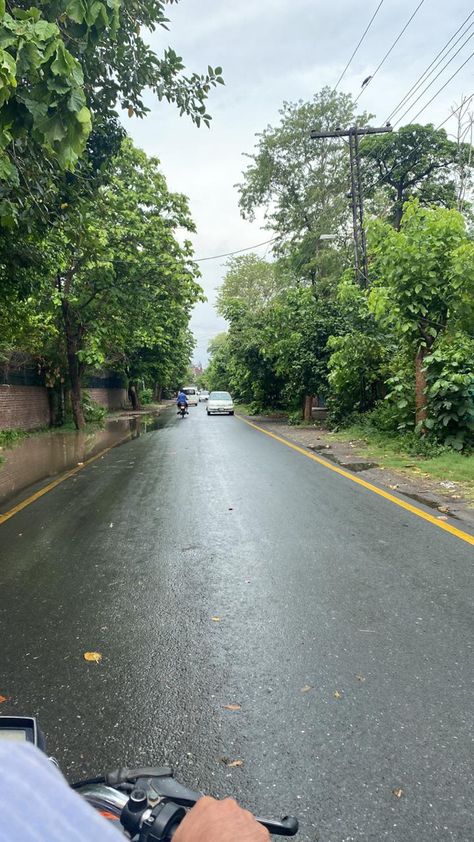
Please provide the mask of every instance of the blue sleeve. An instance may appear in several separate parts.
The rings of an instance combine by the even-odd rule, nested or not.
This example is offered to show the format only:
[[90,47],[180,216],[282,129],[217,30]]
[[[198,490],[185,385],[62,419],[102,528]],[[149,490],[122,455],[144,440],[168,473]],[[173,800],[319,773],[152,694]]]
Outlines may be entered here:
[[0,745],[0,842],[66,842],[119,842],[125,837],[68,786],[67,782],[52,762],[38,749],[30,743],[16,743],[1,740]]

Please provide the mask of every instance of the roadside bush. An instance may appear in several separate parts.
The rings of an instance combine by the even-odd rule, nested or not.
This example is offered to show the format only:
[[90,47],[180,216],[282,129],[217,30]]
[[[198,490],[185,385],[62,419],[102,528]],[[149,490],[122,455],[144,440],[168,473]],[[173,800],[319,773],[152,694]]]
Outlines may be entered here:
[[459,333],[451,336],[445,336],[437,343],[435,348],[425,360],[427,368],[427,411],[428,415],[424,426],[437,438],[449,447],[459,451],[471,448],[474,444],[474,340],[464,333]]
[[82,406],[85,420],[88,423],[101,423],[107,414],[107,409],[91,399],[89,393],[85,392],[83,394]]
[[21,429],[6,429],[0,431],[0,447],[9,447],[28,435],[28,432]]
[[146,405],[153,403],[153,390],[150,388],[143,388],[140,392],[140,400],[141,404]]
[[384,343],[376,336],[356,331],[345,335],[329,337],[328,347],[332,352],[328,362],[329,374],[329,383],[331,391],[328,403],[331,420],[336,423],[341,421],[354,412],[363,412],[373,407],[378,400],[385,395],[385,382],[389,374],[389,352],[386,342]]
[[294,411],[289,414],[287,420],[288,425],[293,426],[297,426],[301,425],[303,421],[302,416],[301,410]]
[[262,414],[263,408],[259,401],[253,401],[247,405],[247,414],[250,416],[254,416]]

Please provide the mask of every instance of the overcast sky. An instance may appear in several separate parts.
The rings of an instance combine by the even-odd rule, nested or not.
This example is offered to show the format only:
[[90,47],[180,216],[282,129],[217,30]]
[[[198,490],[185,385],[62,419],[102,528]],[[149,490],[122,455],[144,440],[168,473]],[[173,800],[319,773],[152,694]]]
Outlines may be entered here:
[[[253,151],[256,132],[279,121],[278,111],[283,101],[309,100],[322,86],[335,84],[380,0],[238,0],[231,5],[217,0],[180,0],[179,4],[169,6],[170,30],[153,34],[152,43],[159,53],[169,44],[182,56],[188,70],[205,71],[207,65],[222,66],[226,85],[212,91],[207,107],[213,118],[210,130],[195,127],[172,106],[149,99],[151,112],[144,120],[130,119],[125,125],[139,147],[160,158],[170,189],[183,192],[189,197],[191,212],[199,230],[194,238],[196,259],[244,248],[268,239],[272,234],[240,218],[234,184],[239,181],[246,162],[241,153]],[[377,115],[373,124],[382,122],[474,8],[471,0],[424,0],[417,14],[379,72],[361,96],[359,106]],[[339,88],[357,95],[363,80],[373,72],[421,0],[384,0],[372,27]],[[209,303],[196,306],[191,324],[197,343],[194,360],[205,362],[208,341],[226,326],[213,309],[216,289],[222,280],[225,260],[212,260],[201,263],[203,287]],[[418,119],[438,124],[448,115],[451,105],[474,91],[474,60],[466,65]],[[473,51],[473,37],[404,120],[406,124]],[[474,16],[467,26],[472,26],[466,37],[474,32]],[[256,250],[264,257],[266,246]]]

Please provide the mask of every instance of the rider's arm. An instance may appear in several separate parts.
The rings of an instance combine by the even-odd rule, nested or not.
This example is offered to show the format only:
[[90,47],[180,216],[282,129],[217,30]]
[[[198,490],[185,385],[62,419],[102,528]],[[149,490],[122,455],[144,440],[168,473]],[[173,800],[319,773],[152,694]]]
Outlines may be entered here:
[[125,838],[111,823],[100,816],[87,802],[71,789],[55,765],[38,749],[30,743],[16,743],[6,740],[0,742],[0,840],[31,842],[91,842],[97,840],[101,842],[119,842]]

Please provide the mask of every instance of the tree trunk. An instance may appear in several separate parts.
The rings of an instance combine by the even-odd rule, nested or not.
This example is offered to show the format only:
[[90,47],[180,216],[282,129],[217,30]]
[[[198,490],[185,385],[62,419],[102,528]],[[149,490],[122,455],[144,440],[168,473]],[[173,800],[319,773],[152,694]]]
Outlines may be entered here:
[[50,417],[50,427],[61,427],[64,423],[64,390],[62,384],[57,384],[47,387]]
[[403,214],[403,184],[399,182],[397,190],[397,199],[395,207],[395,216],[394,221],[396,230],[400,230],[402,216]]
[[136,384],[130,382],[129,387],[129,395],[133,410],[136,411],[140,410],[141,408],[137,389]]
[[422,428],[427,415],[426,406],[426,396],[425,392],[427,384],[426,374],[426,370],[424,366],[424,361],[427,351],[425,347],[420,347],[417,352],[415,358],[415,397],[416,419],[416,424],[421,423]]
[[82,406],[82,392],[81,381],[82,367],[78,357],[80,330],[78,326],[74,324],[74,318],[72,314],[67,300],[63,299],[62,304],[62,308],[66,342],[66,347],[71,393],[71,401],[74,424],[78,430],[84,429],[85,425],[85,421]]
[[161,401],[162,393],[162,388],[161,384],[155,382],[154,387],[153,399],[156,403]]
[[304,400],[304,404],[303,417],[305,421],[311,421],[312,419],[313,396],[306,395]]

